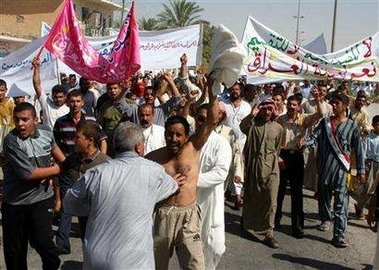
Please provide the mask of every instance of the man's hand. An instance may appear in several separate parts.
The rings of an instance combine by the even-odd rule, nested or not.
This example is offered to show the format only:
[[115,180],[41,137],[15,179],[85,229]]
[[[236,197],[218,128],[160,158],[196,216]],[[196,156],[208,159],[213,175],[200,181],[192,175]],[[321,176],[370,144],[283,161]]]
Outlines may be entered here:
[[186,54],[183,54],[180,59],[180,61],[182,65],[186,65],[188,61],[188,56],[187,58]]
[[304,138],[302,136],[300,139],[299,137],[298,146],[301,150],[304,146],[305,146],[306,142]]
[[234,178],[234,182],[237,183],[241,183],[241,177],[239,176],[235,176]]
[[285,167],[285,163],[283,159],[279,157],[278,160],[278,162],[280,170],[284,170],[286,166]]
[[62,207],[62,203],[61,199],[56,199],[54,202],[54,209],[53,209],[55,213],[61,212],[60,211]]
[[189,182],[186,176],[180,173],[176,174],[172,177],[177,181],[179,187],[181,187],[188,183]]
[[194,91],[189,91],[187,94],[187,99],[192,101],[199,95],[199,91],[197,90],[192,90]]
[[311,91],[311,92],[313,96],[316,101],[319,101],[319,92],[317,87],[314,87]]
[[172,77],[171,74],[170,74],[167,72],[165,72],[162,76],[163,79],[167,82],[168,82],[172,81]]
[[357,174],[356,178],[360,183],[364,184],[366,182],[366,178],[365,174],[360,173],[358,174]]
[[259,112],[260,111],[259,106],[255,105],[252,107],[251,114],[253,117],[256,117]]
[[40,62],[39,58],[35,57],[32,62],[32,67],[35,68],[40,66]]

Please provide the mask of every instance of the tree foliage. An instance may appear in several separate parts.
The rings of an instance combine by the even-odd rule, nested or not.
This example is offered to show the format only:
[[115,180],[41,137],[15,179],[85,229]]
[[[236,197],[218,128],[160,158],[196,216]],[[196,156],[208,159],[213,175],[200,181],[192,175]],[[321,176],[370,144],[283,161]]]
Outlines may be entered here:
[[160,24],[165,28],[169,28],[182,27],[198,23],[201,17],[200,14],[203,10],[199,5],[194,2],[190,2],[186,0],[170,0],[169,5],[163,4],[163,11],[156,16]]
[[155,18],[143,18],[139,20],[139,30],[160,30],[165,29],[182,27],[201,23],[203,31],[203,65],[205,69],[210,59],[211,48],[210,47],[214,31],[214,27],[208,22],[201,19],[201,13],[204,9],[200,7],[197,3],[186,0],[170,0],[168,4],[162,4],[164,10],[158,14]]
[[139,20],[139,29],[142,30],[150,31],[153,30],[158,30],[160,28],[159,25],[158,21],[154,18],[146,18],[144,17]]

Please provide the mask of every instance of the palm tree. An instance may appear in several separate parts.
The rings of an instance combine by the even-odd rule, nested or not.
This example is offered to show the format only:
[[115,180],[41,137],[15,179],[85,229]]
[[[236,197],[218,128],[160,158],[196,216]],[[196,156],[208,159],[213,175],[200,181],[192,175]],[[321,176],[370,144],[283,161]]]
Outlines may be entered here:
[[155,18],[150,18],[146,19],[145,17],[141,17],[143,18],[139,20],[139,29],[142,30],[150,31],[153,30],[159,30],[160,28],[158,22]]
[[199,13],[204,10],[200,6],[194,2],[189,2],[186,0],[169,0],[170,5],[163,4],[163,8],[164,8],[163,12],[159,13],[157,16],[159,23],[165,28],[170,28],[181,27],[190,25],[198,23],[201,17]]

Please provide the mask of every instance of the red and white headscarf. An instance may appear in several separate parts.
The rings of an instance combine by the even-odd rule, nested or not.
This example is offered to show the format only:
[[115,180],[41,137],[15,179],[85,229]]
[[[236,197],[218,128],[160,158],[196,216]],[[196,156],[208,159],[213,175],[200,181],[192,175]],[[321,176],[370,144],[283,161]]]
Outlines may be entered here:
[[258,109],[265,108],[271,108],[273,112],[273,114],[271,120],[274,120],[279,114],[279,113],[274,101],[270,98],[269,98],[262,101],[258,104]]

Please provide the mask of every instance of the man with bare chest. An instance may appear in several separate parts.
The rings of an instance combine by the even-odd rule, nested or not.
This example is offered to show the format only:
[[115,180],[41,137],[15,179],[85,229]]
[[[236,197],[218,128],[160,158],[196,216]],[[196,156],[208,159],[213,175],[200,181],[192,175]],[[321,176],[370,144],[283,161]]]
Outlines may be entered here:
[[183,184],[179,184],[180,191],[159,204],[155,212],[154,231],[154,248],[156,269],[168,269],[169,260],[172,255],[175,248],[181,269],[204,269],[204,259],[202,247],[202,241],[200,232],[201,224],[199,207],[196,203],[196,193],[199,170],[199,164],[200,150],[217,124],[218,116],[218,102],[213,95],[210,99],[210,109],[207,121],[195,135],[189,137],[189,125],[186,119],[180,116],[175,116],[168,118],[165,124],[165,133],[166,147],[161,148],[150,153],[145,157],[164,166],[167,173],[174,175],[179,173],[185,176],[187,181]]

